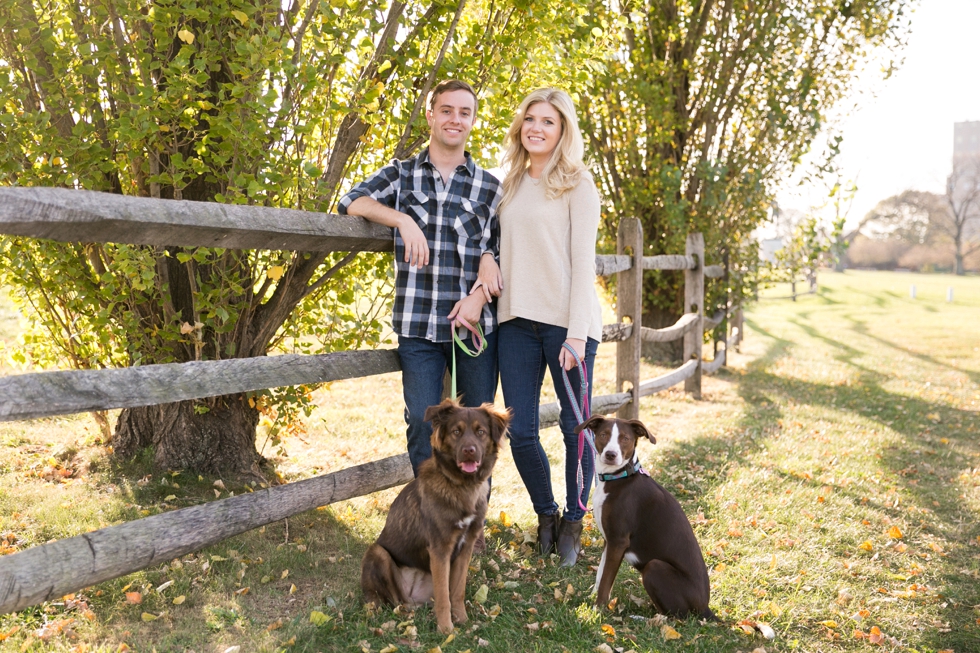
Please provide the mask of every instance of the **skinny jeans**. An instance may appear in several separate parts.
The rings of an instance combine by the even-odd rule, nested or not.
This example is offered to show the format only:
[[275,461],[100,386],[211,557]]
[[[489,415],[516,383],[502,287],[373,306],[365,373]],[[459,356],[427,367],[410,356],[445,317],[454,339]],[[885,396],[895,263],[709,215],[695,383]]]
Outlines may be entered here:
[[[516,317],[498,326],[498,357],[500,378],[505,404],[512,412],[509,435],[512,454],[517,468],[531,499],[535,513],[540,516],[559,512],[552,488],[550,463],[540,441],[539,426],[540,394],[546,370],[550,372],[560,404],[560,427],[565,447],[565,478],[566,492],[564,516],[567,521],[580,521],[586,512],[578,506],[578,498],[587,506],[593,477],[594,456],[589,445],[585,444],[582,462],[583,486],[580,494],[577,485],[578,451],[578,435],[573,431],[578,424],[571,401],[581,406],[581,380],[578,366],[567,372],[575,398],[570,400],[566,391],[558,358],[567,336],[567,328]],[[590,337],[586,342],[585,366],[591,381],[598,342]],[[591,403],[592,388],[590,381],[587,391]]]

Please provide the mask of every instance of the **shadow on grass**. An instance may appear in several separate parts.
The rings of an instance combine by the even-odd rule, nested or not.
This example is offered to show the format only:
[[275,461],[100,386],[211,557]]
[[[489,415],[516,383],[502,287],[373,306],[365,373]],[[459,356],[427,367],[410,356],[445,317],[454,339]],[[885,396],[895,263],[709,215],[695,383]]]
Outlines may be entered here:
[[907,349],[900,346],[890,341],[875,335],[869,331],[866,324],[850,315],[844,315],[845,319],[849,320],[852,324],[852,329],[863,336],[875,341],[904,355],[908,355],[926,363],[954,371],[962,373],[968,376],[973,383],[980,385],[980,371],[969,370],[954,366],[939,360],[929,355]]
[[[942,543],[945,550],[935,552],[934,558],[944,557],[943,571],[931,575],[929,583],[942,593],[937,598],[953,606],[942,612],[946,627],[923,630],[917,643],[937,649],[976,650],[975,615],[970,607],[980,602],[977,581],[978,568],[974,547],[980,532],[975,515],[965,503],[957,478],[980,454],[980,415],[976,412],[891,392],[882,387],[882,374],[856,362],[868,354],[853,345],[829,338],[797,319],[788,320],[808,336],[835,349],[835,360],[857,371],[857,379],[841,386],[781,377],[771,371],[775,363],[803,344],[777,337],[747,320],[757,334],[770,340],[766,352],[747,366],[746,374],[736,378],[739,394],[745,403],[744,414],[730,436],[701,437],[679,443],[674,447],[679,458],[707,461],[724,454],[727,465],[746,465],[762,452],[769,438],[783,430],[784,406],[803,405],[848,413],[871,421],[874,429],[889,429],[899,435],[902,443],[882,448],[877,460],[886,473],[886,483],[901,488],[903,497],[910,497],[914,507],[880,500],[873,507],[893,521],[912,524],[925,539]],[[858,489],[834,487],[834,491],[858,506],[869,501]],[[726,481],[724,473],[716,473],[697,489],[702,496],[710,496],[715,488]],[[802,478],[787,470],[773,470],[780,476],[819,489],[825,482],[815,478]],[[851,318],[857,332],[904,353],[910,353],[889,342],[869,335],[858,321]],[[933,520],[914,525],[913,515],[915,511],[932,515]],[[919,360],[944,368],[952,367],[925,355],[918,355]],[[977,375],[966,372],[976,383]]]

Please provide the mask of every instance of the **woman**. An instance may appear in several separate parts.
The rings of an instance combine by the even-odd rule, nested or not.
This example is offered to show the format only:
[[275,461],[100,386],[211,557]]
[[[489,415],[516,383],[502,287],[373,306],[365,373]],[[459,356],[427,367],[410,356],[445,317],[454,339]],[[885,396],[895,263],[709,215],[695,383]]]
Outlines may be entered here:
[[[562,346],[568,343],[591,374],[602,330],[601,311],[595,289],[595,245],[600,214],[600,201],[594,182],[583,161],[584,147],[573,102],[566,92],[547,87],[530,93],[518,109],[505,140],[503,195],[499,210],[502,289],[498,307],[498,359],[505,404],[511,409],[510,440],[514,459],[538,517],[538,542],[543,556],[557,549],[563,567],[575,564],[581,549],[582,519],[589,496],[594,464],[592,451],[586,445],[582,463],[583,488],[577,488],[578,438],[572,400],[581,405],[580,377],[575,357]],[[549,461],[540,443],[538,417],[541,387],[546,369],[550,371],[561,404],[560,427],[565,443],[566,506],[560,518],[552,489]],[[567,397],[561,369],[566,369],[575,397]]]

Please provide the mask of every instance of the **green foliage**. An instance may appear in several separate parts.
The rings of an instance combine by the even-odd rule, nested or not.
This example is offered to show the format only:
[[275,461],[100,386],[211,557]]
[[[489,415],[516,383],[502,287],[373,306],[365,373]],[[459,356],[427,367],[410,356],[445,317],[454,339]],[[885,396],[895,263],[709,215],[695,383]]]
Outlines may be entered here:
[[776,252],[774,265],[768,266],[768,274],[764,273],[767,282],[790,281],[798,280],[802,277],[810,278],[816,271],[820,256],[829,250],[829,245],[821,235],[816,217],[810,216],[795,226],[792,235],[780,250]]
[[[585,129],[610,210],[604,226],[611,242],[619,218],[638,217],[643,223],[648,255],[683,252],[687,232],[703,233],[710,263],[726,263],[731,273],[728,284],[709,284],[708,307],[724,302],[729,292],[736,300],[752,291],[746,274],[756,260],[750,233],[766,219],[768,207],[777,188],[806,154],[820,131],[828,128],[828,112],[854,88],[857,74],[869,60],[890,66],[888,59],[902,42],[909,20],[906,0],[848,3],[825,0],[794,0],[790,2],[725,3],[684,1],[651,7],[636,2],[598,3],[576,34],[603,33],[605,64],[594,69],[581,88]],[[662,312],[680,314],[680,276],[648,275],[644,303]]]
[[[270,0],[119,0],[82,2],[17,0],[0,7],[0,103],[3,107],[0,155],[0,184],[68,187],[154,197],[330,211],[343,190],[388,160],[412,155],[426,141],[425,105],[428,90],[439,78],[454,76],[474,82],[498,101],[482,105],[471,148],[480,163],[492,164],[501,127],[511,119],[506,107],[538,80],[560,75],[559,65],[539,62],[534,45],[540,34],[553,34],[564,10],[557,3],[535,8],[531,3],[384,1],[281,4]],[[390,256],[369,254],[355,256],[96,244],[65,244],[5,238],[0,246],[0,283],[10,286],[32,322],[21,359],[34,365],[91,368],[263,355],[272,349],[313,353],[379,344],[382,315],[391,294]],[[278,393],[285,400],[306,395]]]

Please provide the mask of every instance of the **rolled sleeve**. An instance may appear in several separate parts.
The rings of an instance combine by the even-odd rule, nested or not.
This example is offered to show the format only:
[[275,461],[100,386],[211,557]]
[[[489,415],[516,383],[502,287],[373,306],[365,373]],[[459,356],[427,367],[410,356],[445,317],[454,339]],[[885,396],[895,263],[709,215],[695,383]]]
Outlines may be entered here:
[[480,242],[480,256],[490,252],[499,263],[499,248],[500,232],[498,216],[495,210],[491,210],[490,216],[484,227]]
[[369,197],[392,208],[396,208],[400,178],[400,170],[398,162],[394,161],[380,169],[366,179],[357,184],[341,198],[338,204],[338,214],[347,215],[350,204],[360,197]]

